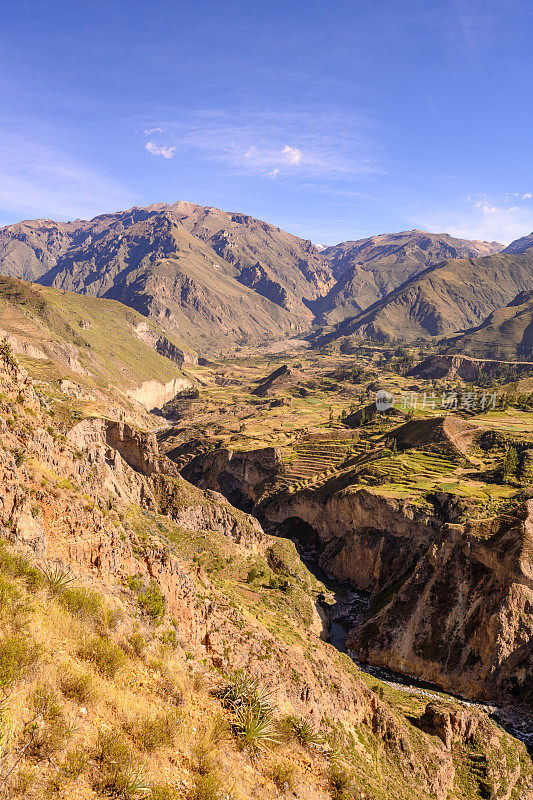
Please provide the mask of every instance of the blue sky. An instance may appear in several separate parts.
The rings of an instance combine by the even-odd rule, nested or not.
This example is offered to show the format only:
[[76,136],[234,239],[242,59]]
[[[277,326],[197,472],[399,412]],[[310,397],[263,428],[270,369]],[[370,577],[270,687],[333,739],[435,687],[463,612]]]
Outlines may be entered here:
[[70,219],[156,202],[183,200],[249,213],[316,242],[332,243],[382,232],[418,228],[506,242],[533,230],[533,58],[532,54],[533,4],[528,0],[339,0],[319,1],[163,0],[84,0],[4,0],[0,41],[0,225],[35,217]]

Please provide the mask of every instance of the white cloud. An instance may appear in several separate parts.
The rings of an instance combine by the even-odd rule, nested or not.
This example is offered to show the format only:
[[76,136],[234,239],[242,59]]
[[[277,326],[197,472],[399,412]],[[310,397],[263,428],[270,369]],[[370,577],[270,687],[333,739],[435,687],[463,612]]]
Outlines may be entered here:
[[157,128],[153,128],[145,130],[142,132],[146,135],[151,135],[155,134],[159,135],[164,133],[163,129],[159,127],[155,127]]
[[504,202],[506,203],[512,201],[512,200],[525,201],[529,200],[533,198],[533,194],[530,192],[521,193],[523,192],[515,192],[511,193],[506,193],[504,197]]
[[469,197],[455,209],[447,213],[436,213],[429,216],[420,213],[415,224],[427,230],[446,232],[461,238],[489,241],[499,241],[506,244],[533,231],[533,209],[527,201],[533,198],[529,192],[523,193],[507,193],[501,198],[493,199],[484,194]]
[[174,157],[176,150],[176,146],[159,146],[150,141],[146,143],[145,148],[147,151],[153,155],[161,156],[166,159],[171,159]]
[[301,151],[297,148],[286,145],[282,151],[282,155],[285,156],[288,162],[293,165],[299,164],[302,160],[303,155]]
[[[276,177],[294,181],[352,180],[358,176],[382,172],[376,162],[377,145],[367,134],[372,124],[358,113],[338,114],[317,111],[309,112],[244,112],[237,109],[208,109],[198,111],[182,110],[175,120],[167,119],[153,120],[152,130],[155,126],[164,130],[170,144],[177,151],[194,154],[218,163],[228,175],[253,174],[266,178]],[[158,145],[150,141],[150,152]]]

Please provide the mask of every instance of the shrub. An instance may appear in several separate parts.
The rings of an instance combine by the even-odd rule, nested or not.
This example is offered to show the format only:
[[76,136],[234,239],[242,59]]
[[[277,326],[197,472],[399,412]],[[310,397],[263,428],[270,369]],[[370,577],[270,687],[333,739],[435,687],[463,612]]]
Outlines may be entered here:
[[216,761],[213,755],[213,747],[205,738],[202,739],[193,746],[191,750],[192,762],[192,768],[195,773],[200,776],[207,775],[213,772],[217,766]]
[[217,714],[212,719],[206,730],[205,735],[206,740],[214,747],[218,746],[219,744],[230,736],[231,730],[229,723],[222,714]]
[[11,796],[16,796],[27,797],[31,788],[35,781],[35,773],[33,769],[20,768],[16,773],[9,786],[9,791]]
[[295,768],[290,762],[276,762],[271,767],[267,774],[276,786],[280,792],[285,793],[289,791],[294,791],[295,785]]
[[122,800],[137,800],[137,798],[145,798],[150,791],[150,783],[143,774],[141,769],[133,764],[131,759],[129,763],[125,768],[112,766],[101,774],[94,784],[96,791],[103,793],[111,797],[118,798],[122,798]]
[[0,574],[0,614],[4,623],[11,626],[12,630],[19,630],[25,625],[30,607],[27,601],[23,597],[22,593],[16,585],[12,583]]
[[171,713],[161,714],[150,719],[144,719],[135,723],[131,727],[131,735],[141,748],[148,752],[152,752],[157,749],[164,746],[170,746],[174,741],[178,724],[178,717],[176,713]]
[[158,692],[161,697],[167,701],[173,703],[177,706],[180,706],[184,704],[184,697],[183,692],[172,677],[166,675],[162,675],[158,687]]
[[329,789],[333,800],[347,800],[350,796],[352,785],[352,781],[350,776],[345,769],[338,765],[331,765],[328,776]]
[[158,785],[152,787],[150,793],[146,799],[147,800],[175,800],[177,796],[174,790],[167,785]]
[[17,468],[23,465],[26,459],[26,453],[20,448],[12,448],[12,454],[14,459],[15,465]]
[[142,774],[140,769],[134,765],[130,751],[126,742],[120,734],[114,731],[99,732],[93,756],[98,768],[98,773],[93,780],[93,788],[99,796],[104,795],[120,798],[124,800],[134,800],[141,797],[145,798],[151,787]]
[[166,610],[166,600],[161,592],[157,583],[153,580],[149,586],[144,589],[138,594],[137,599],[139,605],[143,611],[151,620],[154,624],[160,621],[164,615]]
[[30,700],[32,709],[35,715],[41,716],[46,720],[50,721],[56,719],[61,716],[62,712],[60,703],[57,696],[50,686],[43,684],[38,684],[35,688],[31,695]]
[[99,596],[94,591],[81,587],[79,588],[64,588],[58,595],[58,599],[62,606],[72,614],[80,618],[91,619],[95,621],[104,621],[104,616],[102,602]]
[[64,716],[62,707],[56,694],[50,687],[44,684],[40,684],[35,689],[30,698],[30,704],[35,715],[40,718],[44,724],[40,728],[35,721],[26,725],[25,734],[27,741],[26,756],[39,761],[48,759],[61,749],[71,736],[72,730]]
[[95,760],[104,767],[109,767],[126,768],[130,761],[130,752],[127,744],[123,737],[115,731],[99,732],[97,739],[94,754]]
[[61,767],[62,774],[68,779],[75,779],[86,770],[88,761],[88,753],[81,747],[67,753],[64,761]]
[[220,746],[221,742],[231,735],[231,728],[228,722],[222,714],[218,714],[212,719],[191,750],[193,769],[199,775],[206,775],[214,771],[217,765],[214,755],[214,751]]
[[273,708],[270,698],[270,693],[263,687],[258,679],[252,677],[247,673],[243,671],[238,671],[232,676],[217,690],[216,695],[223,703],[226,707],[236,710],[242,707],[247,707],[260,710],[264,715],[273,712]]
[[14,681],[23,679],[40,658],[42,651],[41,647],[28,637],[21,634],[14,634],[16,635],[5,637],[0,643],[0,688],[4,689],[9,687]]
[[23,578],[28,587],[35,590],[41,585],[43,578],[42,574],[37,568],[32,566],[26,558],[18,554],[14,554],[8,553],[0,544],[0,571],[10,575],[15,578]]
[[280,726],[281,733],[285,739],[289,739],[294,738],[302,745],[306,746],[311,745],[318,745],[322,743],[323,739],[322,735],[313,726],[308,720],[304,720],[294,716],[288,716],[282,722]]
[[136,599],[139,606],[145,615],[155,624],[159,623],[165,614],[166,608],[166,600],[159,587],[156,581],[152,580],[148,586],[145,586],[139,576],[127,578],[126,582],[129,587],[136,595]]
[[221,800],[223,793],[223,786],[221,781],[216,773],[211,773],[206,775],[202,775],[197,778],[192,795],[192,800]]
[[82,703],[89,703],[95,700],[96,693],[93,679],[90,674],[68,670],[60,677],[60,687],[63,694],[70,699]]
[[146,646],[146,641],[144,637],[138,632],[132,634],[128,637],[128,641],[132,648],[135,654],[139,657],[143,654],[142,653]]
[[241,748],[246,749],[253,755],[257,755],[263,752],[271,746],[278,743],[280,739],[278,731],[270,713],[264,713],[259,707],[248,706],[237,709],[235,719],[232,728],[235,735]]
[[262,573],[255,566],[250,568],[247,575],[246,580],[247,583],[251,583],[260,578]]
[[125,663],[125,656],[122,650],[118,646],[108,639],[100,636],[96,636],[87,640],[80,645],[77,652],[79,657],[94,664],[96,668],[104,677],[113,678],[119,669]]

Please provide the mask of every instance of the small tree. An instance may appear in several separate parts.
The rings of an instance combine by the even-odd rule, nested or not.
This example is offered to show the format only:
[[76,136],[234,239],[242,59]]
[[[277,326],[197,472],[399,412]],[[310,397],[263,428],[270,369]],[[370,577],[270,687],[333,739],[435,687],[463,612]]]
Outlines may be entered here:
[[510,445],[507,450],[503,465],[503,477],[505,482],[509,482],[516,477],[518,466],[518,454],[516,449],[514,446]]

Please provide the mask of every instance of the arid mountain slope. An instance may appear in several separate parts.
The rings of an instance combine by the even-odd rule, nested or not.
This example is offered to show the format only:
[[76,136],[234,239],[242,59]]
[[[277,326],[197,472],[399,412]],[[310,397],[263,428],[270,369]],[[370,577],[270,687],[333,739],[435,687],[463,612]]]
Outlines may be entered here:
[[447,234],[434,234],[418,230],[379,235],[367,239],[344,242],[325,249],[322,254],[328,259],[337,282],[317,308],[324,319],[332,323],[365,309],[426,268],[440,263],[448,259],[478,257],[494,254],[502,250],[504,246],[496,242],[469,241],[455,238]]
[[508,253],[520,253],[525,251],[533,247],[533,232],[512,242],[503,252]]
[[474,328],[462,335],[451,339],[445,350],[445,353],[464,354],[479,358],[509,360],[530,360],[533,356],[533,291],[519,293],[505,308],[494,311],[481,325]]
[[80,220],[72,222],[55,222],[44,219],[23,221],[0,229],[0,271],[2,275],[23,278],[29,280],[35,280],[53,267],[60,256],[67,251],[72,242],[78,235],[82,235],[86,223]]
[[332,331],[319,338],[320,343],[353,336],[357,338],[366,337],[381,341],[399,339],[410,340],[440,336],[465,330],[479,324],[493,311],[506,305],[520,292],[533,289],[533,249],[519,254],[498,254],[476,259],[453,259],[427,269],[411,279],[363,312],[342,322]]
[[49,221],[28,222],[2,229],[0,235],[0,272],[16,277],[35,279],[46,285],[121,301],[146,315],[156,318],[199,345],[220,344],[245,338],[263,339],[305,329],[310,325],[313,315],[305,303],[327,292],[333,282],[327,263],[313,245],[266,223],[241,214],[233,214],[185,203],[163,204],[100,216],[88,221],[55,224]]
[[179,340],[137,312],[115,301],[77,295],[12,278],[0,277],[0,340],[7,339],[14,353],[21,359],[32,376],[56,383],[71,397],[103,413],[115,415],[119,410],[135,419],[142,410],[161,406],[179,391],[192,385],[181,370],[183,364],[197,362],[196,354]]
[[224,260],[236,268],[238,281],[286,309],[309,316],[305,302],[325,293],[333,281],[329,266],[318,249],[309,240],[303,240],[272,225],[242,213],[228,213],[212,207],[203,207],[180,201],[169,207],[171,214],[197,237],[207,243]]
[[303,566],[292,543],[265,534],[255,519],[233,508],[217,493],[199,491],[177,475],[171,462],[158,454],[156,439],[107,420],[84,420],[62,436],[51,405],[42,401],[5,346],[0,353],[1,399],[0,494],[0,674],[2,681],[0,778],[7,797],[101,799],[146,797],[150,800],[269,797],[292,792],[303,800],[349,797],[371,800],[483,800],[532,800],[532,770],[523,745],[504,732],[481,710],[388,688],[377,678],[368,678],[346,657],[320,638],[322,624],[315,605],[325,589]]

